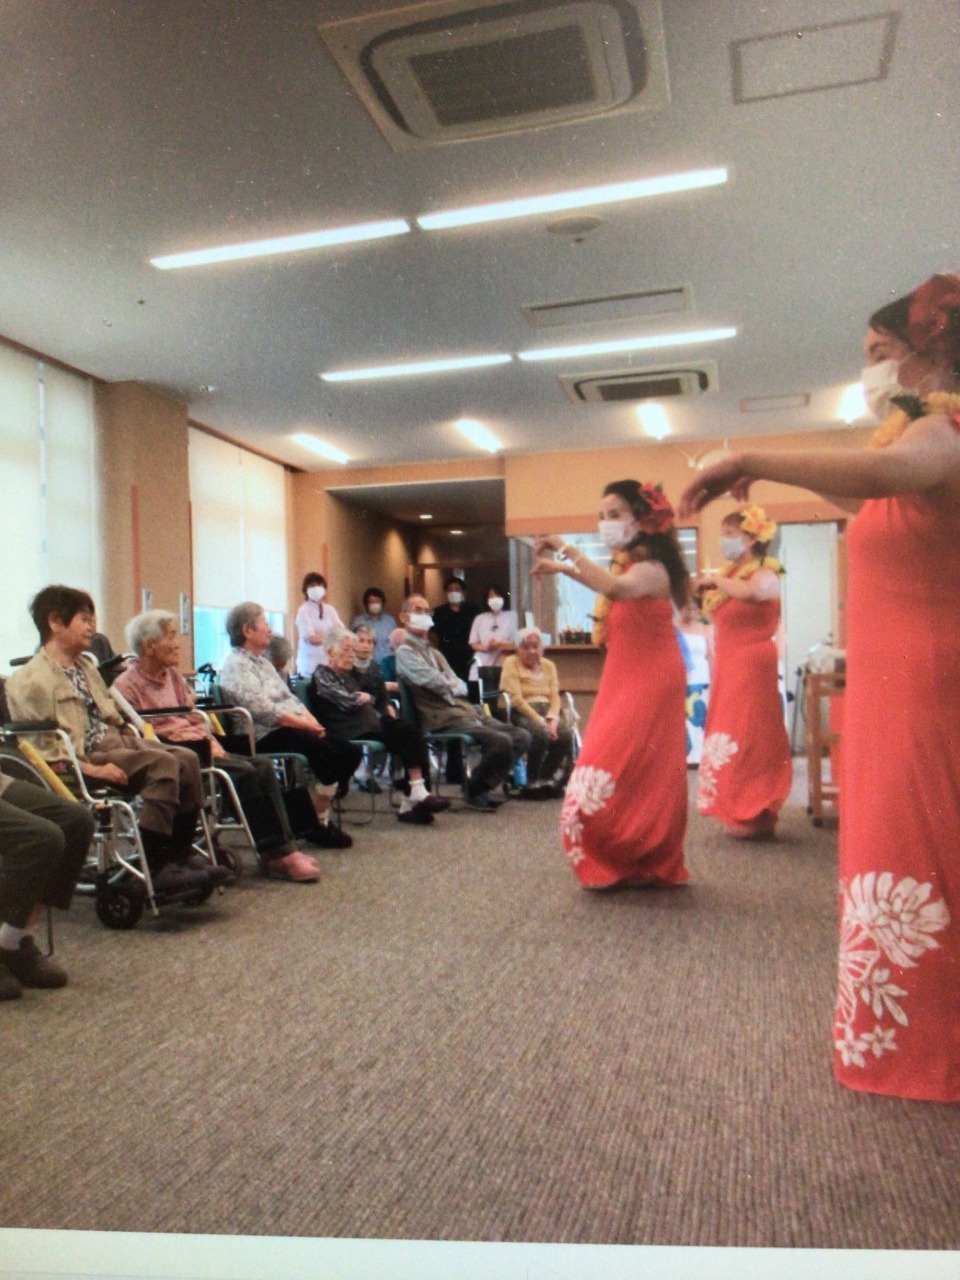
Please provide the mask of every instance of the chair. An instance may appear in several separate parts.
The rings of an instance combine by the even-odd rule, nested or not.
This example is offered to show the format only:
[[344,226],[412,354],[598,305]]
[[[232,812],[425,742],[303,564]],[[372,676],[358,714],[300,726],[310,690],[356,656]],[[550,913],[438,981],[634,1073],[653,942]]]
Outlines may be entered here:
[[462,752],[463,770],[462,789],[464,796],[467,793],[470,779],[469,748],[477,745],[474,737],[467,732],[454,730],[424,730],[412,691],[405,680],[398,681],[400,716],[412,722],[423,732],[428,745],[437,755],[440,766],[436,783],[436,793],[440,794],[440,775],[451,745],[459,744]]

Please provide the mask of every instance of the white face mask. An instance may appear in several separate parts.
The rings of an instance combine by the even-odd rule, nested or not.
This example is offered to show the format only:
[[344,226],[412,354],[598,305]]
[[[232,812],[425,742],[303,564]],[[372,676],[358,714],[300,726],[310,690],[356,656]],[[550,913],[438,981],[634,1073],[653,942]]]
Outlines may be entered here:
[[433,619],[431,614],[427,613],[413,613],[409,615],[408,625],[411,629],[419,631],[427,631],[431,629],[433,625]]
[[890,410],[890,397],[902,393],[903,389],[898,380],[899,362],[892,357],[873,365],[868,366],[862,370],[861,377],[864,399],[871,413],[879,419],[885,418]]
[[462,603],[463,599],[463,592],[453,590],[447,593],[447,600],[452,605],[456,605]]
[[354,662],[354,668],[361,670],[365,670],[369,668],[371,659],[370,657],[362,658],[357,657]]
[[742,555],[746,547],[745,539],[741,536],[721,536],[719,541],[721,554],[727,561],[735,561]]
[[488,603],[489,610],[495,613],[499,613],[503,608],[505,603],[502,597],[495,596],[489,598]]
[[598,532],[605,545],[611,550],[624,547],[634,535],[634,520],[600,520],[598,524]]
[[325,597],[325,588],[321,586],[312,586],[307,589],[307,596],[310,601],[318,603]]
[[368,611],[371,616],[377,616],[381,614],[384,605],[380,602],[375,600],[370,602],[368,607]]

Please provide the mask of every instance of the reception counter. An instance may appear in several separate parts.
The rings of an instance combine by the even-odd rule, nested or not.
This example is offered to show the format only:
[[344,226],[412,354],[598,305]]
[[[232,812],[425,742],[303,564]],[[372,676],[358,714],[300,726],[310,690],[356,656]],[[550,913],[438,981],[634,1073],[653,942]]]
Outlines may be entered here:
[[572,694],[582,721],[581,730],[585,727],[596,696],[604,659],[603,651],[595,645],[587,644],[548,645],[544,651],[546,656],[556,664],[560,689],[568,691]]

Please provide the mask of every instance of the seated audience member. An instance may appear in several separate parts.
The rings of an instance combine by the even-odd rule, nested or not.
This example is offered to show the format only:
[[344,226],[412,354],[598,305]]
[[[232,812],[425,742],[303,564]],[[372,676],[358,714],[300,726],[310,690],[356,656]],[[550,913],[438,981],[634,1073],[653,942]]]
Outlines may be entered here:
[[470,678],[470,671],[474,658],[474,652],[470,644],[470,637],[472,625],[479,611],[475,606],[465,601],[464,585],[461,579],[451,574],[444,582],[445,603],[433,610],[433,628],[438,650],[445,657],[451,668],[459,678],[465,681]]
[[327,664],[316,667],[311,690],[311,703],[320,721],[336,736],[348,739],[366,738],[382,741],[387,750],[400,758],[404,766],[407,782],[398,817],[401,822],[427,824],[432,822],[434,813],[450,808],[450,801],[429,794],[425,779],[429,776],[429,755],[423,735],[416,726],[397,717],[388,706],[384,690],[382,711],[378,709],[373,694],[362,689],[359,674],[354,670],[357,653],[355,636],[344,628],[331,628],[324,640],[327,651]]
[[290,674],[290,667],[293,656],[293,647],[283,635],[273,634],[270,643],[266,652],[266,656],[286,683]]
[[323,638],[327,630],[333,625],[342,625],[342,621],[336,609],[328,602],[324,603],[327,587],[325,578],[317,572],[308,572],[301,583],[305,602],[299,606],[295,619],[295,625],[298,636],[296,668],[297,674],[304,678],[309,678],[318,663],[324,661]]
[[530,733],[532,741],[527,757],[527,785],[521,793],[521,798],[532,799],[560,798],[564,788],[557,784],[557,776],[562,768],[564,775],[568,772],[572,753],[572,734],[561,719],[557,669],[553,662],[543,656],[542,636],[537,628],[524,628],[517,634],[517,652],[505,657],[499,688],[511,697],[511,719]]
[[529,749],[531,738],[525,729],[506,724],[485,715],[464,699],[466,685],[452,670],[444,657],[430,646],[428,638],[433,622],[428,601],[423,595],[411,595],[404,603],[401,616],[407,635],[396,651],[398,678],[408,686],[423,727],[428,733],[433,730],[450,730],[469,734],[481,749],[481,758],[468,786],[467,805],[477,810],[490,811],[499,806],[490,793],[510,776],[514,761]]
[[[361,687],[372,694],[379,711],[386,704],[388,697],[397,693],[399,687],[395,679],[387,679],[382,666],[375,657],[375,637],[372,629],[366,623],[359,623],[353,628],[357,653],[355,668],[361,681]],[[390,633],[387,641],[390,652],[390,657],[395,667],[392,637],[399,633],[402,638],[406,633],[400,628],[393,628]]]
[[94,824],[92,813],[81,804],[65,800],[40,787],[4,776],[0,771],[0,1001],[21,997],[23,988],[55,988],[67,985],[66,971],[39,951],[32,932],[45,905],[67,910],[92,839]]
[[[317,861],[297,849],[273,762],[266,756],[248,757],[226,752],[202,716],[183,713],[150,719],[155,732],[164,740],[195,748],[204,764],[214,764],[231,778],[253,835],[261,864],[268,875],[297,882],[313,882],[320,876]],[[136,710],[146,712],[179,707],[192,708],[195,700],[193,691],[179,670],[180,646],[177,619],[169,611],[153,610],[136,616],[126,627],[127,646],[136,656],[113,684]]]
[[263,608],[254,602],[244,602],[235,606],[228,615],[226,627],[232,648],[224,660],[219,677],[222,690],[229,701],[247,709],[252,715],[257,751],[263,753],[297,753],[305,757],[317,781],[312,790],[312,798],[319,825],[307,836],[310,842],[326,848],[349,848],[353,839],[329,823],[331,798],[339,791],[344,794],[362,757],[362,751],[348,742],[330,737],[324,728],[289,688],[265,655],[272,633]]
[[371,629],[375,639],[373,658],[379,665],[386,679],[392,680],[396,677],[393,655],[389,642],[390,633],[397,627],[396,619],[385,611],[385,594],[379,587],[369,587],[363,594],[363,611],[352,620],[351,628],[355,633],[359,626],[363,625]]
[[[187,865],[194,857],[193,840],[203,795],[199,761],[193,751],[138,738],[128,729],[93,663],[83,657],[96,629],[94,602],[86,592],[61,585],[45,587],[31,602],[31,613],[42,643],[38,653],[6,681],[6,693],[10,712],[17,720],[52,720],[69,736],[87,784],[110,786],[138,794],[143,802],[138,821],[146,858],[156,892],[169,895],[201,890],[228,877],[227,871],[195,858],[196,865]],[[50,764],[69,779],[67,749],[53,736],[38,745]]]

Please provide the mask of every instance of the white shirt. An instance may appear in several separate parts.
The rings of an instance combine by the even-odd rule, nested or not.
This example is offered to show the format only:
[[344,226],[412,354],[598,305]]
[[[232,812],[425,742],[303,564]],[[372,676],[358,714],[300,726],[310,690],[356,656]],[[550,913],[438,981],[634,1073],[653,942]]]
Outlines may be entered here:
[[309,678],[318,665],[326,665],[326,657],[322,643],[311,643],[305,637],[318,633],[323,637],[331,627],[342,624],[340,616],[332,605],[322,601],[322,615],[319,603],[308,600],[301,605],[296,614],[295,623],[299,639],[297,654],[297,671],[299,675]]
[[[516,611],[502,610],[498,613],[488,611],[481,613],[474,619],[469,636],[469,644],[486,643],[493,639],[515,643],[518,624]],[[475,667],[502,666],[505,655],[501,650],[476,652],[474,656]]]

